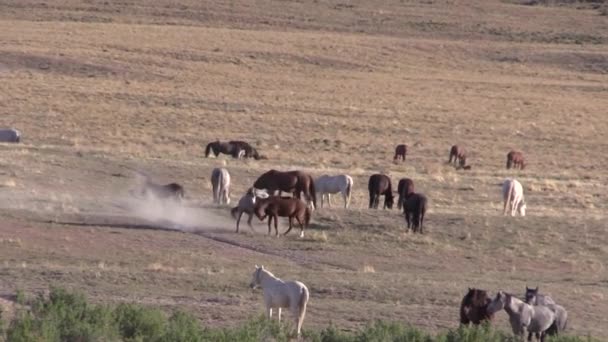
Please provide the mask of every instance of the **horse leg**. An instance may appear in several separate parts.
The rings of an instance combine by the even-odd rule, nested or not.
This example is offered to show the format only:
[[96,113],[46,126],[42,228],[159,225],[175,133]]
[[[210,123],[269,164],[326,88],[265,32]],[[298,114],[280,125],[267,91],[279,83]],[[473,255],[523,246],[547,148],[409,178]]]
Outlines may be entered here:
[[280,306],[277,311],[278,311],[277,313],[278,319],[279,325],[281,321],[281,313],[282,311]]
[[[241,217],[243,213],[243,211],[239,210],[237,218],[236,229],[236,233],[240,232],[239,231],[239,226]],[[250,215],[250,219],[251,221],[251,217]]]
[[269,321],[272,317],[272,309],[273,308],[269,307],[267,309],[267,314]]
[[293,225],[293,217],[291,216],[290,215],[288,219],[289,223],[289,226],[287,231],[283,234],[284,236],[288,234],[291,230]]
[[304,236],[304,226],[302,222],[303,220],[298,216],[296,216],[296,220],[300,226],[301,231],[300,234],[300,238],[303,238]]
[[373,207],[374,197],[371,193],[369,196],[369,209],[372,209]]
[[321,208],[325,207],[324,206],[324,202],[325,194],[323,193],[321,193]]
[[327,195],[328,203],[328,207],[331,208],[331,195],[329,192]]
[[272,221],[274,216],[273,215],[269,215],[268,222],[268,235],[272,234],[271,233],[271,227]]
[[278,229],[278,215],[274,214],[276,215],[273,215],[274,219],[275,235],[277,237],[279,236]]
[[405,216],[405,217],[407,224],[408,232],[410,228],[410,213],[406,211]]
[[253,214],[251,213],[247,214],[249,215],[248,222],[247,220],[248,225],[253,232],[252,220],[253,218]]

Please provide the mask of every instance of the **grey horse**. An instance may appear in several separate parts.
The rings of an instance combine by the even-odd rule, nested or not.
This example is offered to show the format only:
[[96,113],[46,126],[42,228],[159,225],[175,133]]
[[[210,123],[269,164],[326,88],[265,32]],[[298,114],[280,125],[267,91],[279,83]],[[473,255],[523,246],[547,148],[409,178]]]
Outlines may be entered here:
[[550,296],[541,294],[538,287],[534,288],[530,288],[526,287],[525,299],[526,303],[533,305],[541,305],[545,306],[555,312],[556,318],[554,324],[553,323],[547,331],[547,335],[558,335],[562,332],[566,330],[567,326],[567,320],[568,316],[567,312],[563,306],[557,304]]
[[230,175],[227,169],[223,168],[215,168],[212,170],[211,181],[213,189],[213,197],[214,203],[223,204],[230,204],[230,196],[229,192],[230,184]]
[[237,207],[231,208],[231,215],[237,220],[236,225],[236,232],[239,233],[239,228],[240,220],[243,214],[243,213],[247,213],[249,217],[247,222],[250,228],[253,230],[251,222],[255,211],[255,206],[259,199],[265,199],[269,197],[269,195],[266,191],[250,188],[246,193],[239,201]]

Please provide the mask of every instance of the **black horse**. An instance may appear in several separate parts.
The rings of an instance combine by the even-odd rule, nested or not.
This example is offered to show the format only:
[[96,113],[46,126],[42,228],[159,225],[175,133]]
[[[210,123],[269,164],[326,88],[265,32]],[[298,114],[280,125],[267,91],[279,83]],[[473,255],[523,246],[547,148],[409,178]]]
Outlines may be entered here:
[[265,158],[260,155],[256,149],[252,147],[249,143],[242,141],[234,141],[222,142],[218,140],[209,143],[206,147],[205,152],[205,157],[209,157],[212,152],[216,158],[221,153],[229,155],[236,159],[247,158],[253,158],[257,160]]
[[369,201],[369,208],[372,209],[372,208],[377,209],[379,204],[379,199],[381,195],[385,196],[384,204],[383,208],[392,209],[394,199],[390,177],[382,174],[375,174],[369,177],[368,187],[370,200]]

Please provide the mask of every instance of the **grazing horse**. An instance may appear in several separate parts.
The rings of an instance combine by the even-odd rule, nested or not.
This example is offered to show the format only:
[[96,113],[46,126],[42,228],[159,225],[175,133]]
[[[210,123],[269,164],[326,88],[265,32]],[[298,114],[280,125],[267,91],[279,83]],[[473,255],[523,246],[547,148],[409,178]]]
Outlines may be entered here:
[[219,156],[221,153],[229,155],[235,158],[239,158],[239,154],[240,150],[239,150],[234,146],[228,142],[221,142],[217,140],[213,142],[211,142],[207,145],[205,149],[205,157],[208,158],[212,151],[215,157]]
[[304,238],[304,230],[310,223],[312,209],[303,201],[300,199],[288,197],[272,196],[265,199],[259,199],[255,205],[255,213],[258,218],[263,221],[267,215],[269,216],[268,227],[268,234],[271,235],[271,225],[274,218],[275,235],[278,236],[278,217],[288,217],[289,222],[289,226],[287,230],[283,235],[287,235],[291,230],[293,226],[293,218],[297,221],[300,226],[300,238]]
[[457,167],[464,168],[466,163],[466,158],[467,158],[465,149],[456,145],[454,145],[451,147],[448,164],[452,164],[453,163],[455,167]]
[[[423,224],[425,215],[427,208],[427,198],[425,195],[418,193],[413,193],[403,202],[403,207],[408,230],[410,229],[410,223],[412,229],[414,233],[418,232],[422,234],[423,232]],[[412,218],[412,222],[410,222],[410,215]]]
[[178,201],[184,198],[184,188],[180,185],[176,183],[172,183],[164,185],[157,184],[151,181],[148,175],[144,175],[144,182],[140,192],[141,196],[146,196],[150,195],[160,199],[172,198],[174,200]]
[[0,142],[19,143],[21,139],[21,133],[19,130],[12,128],[2,128],[4,129],[0,129]]
[[394,161],[397,162],[400,158],[404,163],[406,159],[407,149],[407,145],[403,144],[400,144],[396,146],[395,150]]
[[408,178],[403,178],[399,180],[397,192],[399,196],[398,199],[397,207],[400,211],[402,209],[404,201],[413,193],[414,193],[414,184],[412,180]]
[[323,175],[315,180],[315,188],[317,193],[321,195],[321,207],[323,207],[324,197],[327,196],[327,201],[330,208],[331,206],[331,200],[330,198],[331,194],[341,193],[343,197],[344,201],[344,208],[348,208],[350,202],[352,189],[354,182],[351,176],[347,175],[341,175],[333,176]]
[[523,188],[520,182],[515,179],[508,178],[504,180],[502,187],[503,201],[504,201],[503,208],[503,214],[506,215],[509,208],[510,210],[510,215],[514,217],[517,210],[521,216],[525,216],[527,206],[525,200]]
[[565,331],[567,324],[567,312],[563,306],[557,304],[550,296],[544,295],[539,293],[539,288],[530,288],[526,287],[525,298],[525,302],[532,305],[542,305],[547,307],[554,311],[556,315],[555,321],[547,331],[547,335],[559,335],[559,333]]
[[487,307],[491,300],[486,291],[484,290],[473,288],[469,288],[468,293],[463,297],[460,308],[460,323],[464,325],[468,325],[471,323],[478,325],[485,321],[492,321],[494,315],[487,312]]
[[236,225],[236,233],[240,232],[239,231],[239,226],[241,217],[243,213],[247,213],[249,217],[247,222],[250,228],[253,230],[251,222],[255,211],[255,206],[256,202],[260,199],[265,199],[269,197],[268,193],[262,190],[255,190],[254,188],[250,188],[244,196],[238,201],[238,206],[231,209],[231,216],[237,220]]
[[304,193],[306,199],[310,202],[312,202],[312,209],[316,208],[316,193],[315,184],[312,177],[308,174],[301,171],[291,171],[283,172],[272,169],[261,175],[254,183],[253,187],[257,189],[266,189],[269,194],[273,194],[277,191],[282,192],[292,193],[298,198],[302,198],[302,193]]
[[387,208],[392,209],[394,198],[392,188],[391,181],[389,177],[383,174],[373,174],[369,179],[368,183],[369,199],[369,208],[377,209],[379,204],[379,200],[380,196],[385,195],[383,210]]
[[516,169],[518,168],[522,171],[525,167],[525,163],[523,153],[519,151],[511,150],[507,155],[506,169],[510,169],[512,167]]
[[[488,304],[487,311],[492,314],[504,309],[509,316],[512,329],[514,335],[518,336],[523,340],[526,332],[531,333],[538,333],[537,337],[541,342],[545,340],[546,332],[556,319],[556,314],[548,307],[540,305],[530,305],[510,294],[499,291],[494,299]],[[530,334],[528,339],[531,340]]]
[[223,168],[214,168],[212,171],[211,180],[213,191],[213,197],[214,203],[221,204],[230,204],[230,196],[229,192],[230,184],[230,175],[227,169]]
[[263,290],[264,301],[268,319],[272,319],[272,308],[278,309],[278,320],[281,321],[281,308],[288,308],[295,319],[297,336],[300,336],[302,326],[306,311],[306,307],[310,296],[308,288],[302,282],[296,281],[284,281],[275,276],[269,271],[265,269],[263,265],[259,268],[256,264],[252,280],[250,284],[251,288],[261,287]]

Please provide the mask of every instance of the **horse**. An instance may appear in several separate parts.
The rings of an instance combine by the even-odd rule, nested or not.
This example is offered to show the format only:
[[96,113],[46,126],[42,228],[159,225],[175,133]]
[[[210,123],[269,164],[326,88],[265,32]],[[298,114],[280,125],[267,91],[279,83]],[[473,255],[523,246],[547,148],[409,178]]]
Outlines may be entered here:
[[385,196],[383,209],[387,208],[392,209],[394,198],[393,194],[392,189],[391,181],[389,177],[383,174],[373,174],[369,179],[368,184],[369,198],[369,208],[372,209],[372,208],[377,209],[379,204],[379,199],[381,195]]
[[[487,311],[492,314],[504,309],[509,316],[512,329],[514,335],[518,336],[523,340],[525,333],[538,333],[537,337],[543,342],[546,336],[546,332],[556,319],[556,314],[552,310],[545,306],[539,305],[530,305],[510,294],[499,291],[494,299],[487,305]],[[531,334],[528,339],[531,340]]]
[[460,308],[460,323],[464,325],[468,325],[471,323],[478,325],[485,321],[491,322],[493,319],[493,314],[488,313],[487,307],[491,300],[486,291],[484,290],[473,288],[469,288],[468,293],[463,297]]
[[0,142],[17,143],[19,143],[21,139],[21,132],[18,130],[14,128],[3,128],[1,129],[0,130]]
[[255,190],[254,188],[250,188],[246,193],[239,201],[237,206],[231,209],[231,216],[237,220],[236,225],[236,233],[240,232],[239,231],[239,226],[241,217],[243,213],[247,213],[249,217],[247,222],[250,228],[253,230],[251,222],[255,211],[255,205],[258,199],[265,199],[269,197],[268,193],[264,191],[260,190]]
[[452,164],[453,163],[455,167],[457,167],[464,168],[466,163],[466,158],[467,158],[465,149],[457,145],[453,145],[451,148],[449,158],[448,164]]
[[397,207],[400,211],[402,209],[404,200],[408,197],[413,193],[414,193],[414,184],[412,180],[408,178],[403,178],[399,180],[398,187],[397,191],[399,196],[398,198]]
[[[425,215],[427,208],[427,197],[423,194],[417,193],[413,193],[403,202],[403,208],[408,230],[410,229],[410,224],[414,233],[418,232],[422,234],[423,232],[423,224]],[[412,222],[410,222],[410,215],[412,218]]]
[[407,145],[403,144],[398,144],[395,149],[394,162],[397,162],[400,158],[404,163],[406,159],[407,149]]
[[524,158],[523,153],[519,151],[511,150],[507,155],[506,169],[510,169],[512,167],[516,169],[518,168],[522,171],[525,167],[525,162]]
[[565,331],[567,324],[567,312],[563,306],[557,304],[550,296],[541,294],[539,292],[539,288],[530,288],[526,287],[525,298],[525,302],[532,305],[542,305],[547,307],[554,311],[556,315],[556,320],[547,331],[547,335],[557,335],[561,332]]
[[312,203],[312,209],[316,208],[316,201],[315,184],[313,178],[308,174],[301,171],[291,171],[283,172],[272,169],[261,175],[254,183],[253,187],[257,189],[266,189],[270,194],[274,194],[276,191],[283,192],[293,193],[295,197],[302,198],[302,192],[308,201]]
[[185,193],[184,188],[180,184],[176,183],[172,183],[164,185],[158,184],[151,181],[149,175],[142,174],[144,178],[144,182],[140,192],[141,196],[146,196],[150,195],[160,199],[172,198],[174,200],[179,201],[183,198]]
[[520,182],[515,179],[508,178],[504,180],[502,187],[503,202],[503,215],[507,215],[507,211],[510,207],[510,215],[515,216],[516,211],[523,217],[526,213],[527,203],[526,205],[523,188]]
[[280,324],[281,316],[281,308],[288,308],[295,319],[297,336],[300,336],[302,326],[306,311],[306,308],[310,295],[309,291],[305,284],[299,281],[284,281],[275,276],[263,266],[259,267],[256,265],[250,285],[251,288],[261,287],[263,291],[264,301],[268,319],[272,319],[272,308],[278,309],[278,319]]
[[231,145],[240,152],[238,152],[238,153],[240,157],[238,158],[253,158],[256,160],[263,159],[267,159],[258,153],[257,149],[253,148],[250,144],[244,141],[232,140],[234,141],[230,141],[227,143]]
[[354,182],[351,176],[347,175],[338,175],[334,176],[324,175],[315,180],[315,188],[317,193],[321,195],[321,207],[323,207],[324,197],[327,196],[327,201],[330,208],[331,206],[331,200],[330,198],[331,194],[341,193],[343,197],[344,201],[344,208],[347,209],[351,199],[352,187]]
[[230,204],[230,196],[229,192],[230,184],[230,175],[227,169],[223,168],[213,168],[211,176],[211,180],[213,191],[213,199],[214,203],[221,204]]
[[208,158],[212,151],[215,157],[218,157],[221,153],[226,154],[231,156],[234,158],[238,159],[240,150],[233,145],[228,142],[221,142],[218,140],[208,143],[205,149],[205,157]]
[[300,238],[304,238],[304,230],[310,223],[312,209],[305,202],[298,198],[274,196],[271,196],[267,198],[258,200],[255,206],[254,211],[257,217],[262,221],[264,220],[266,216],[269,216],[268,227],[268,235],[271,235],[271,225],[274,218],[275,235],[278,236],[278,217],[288,217],[289,222],[289,226],[287,230],[283,235],[287,235],[291,230],[293,226],[293,218],[297,221],[300,226]]

